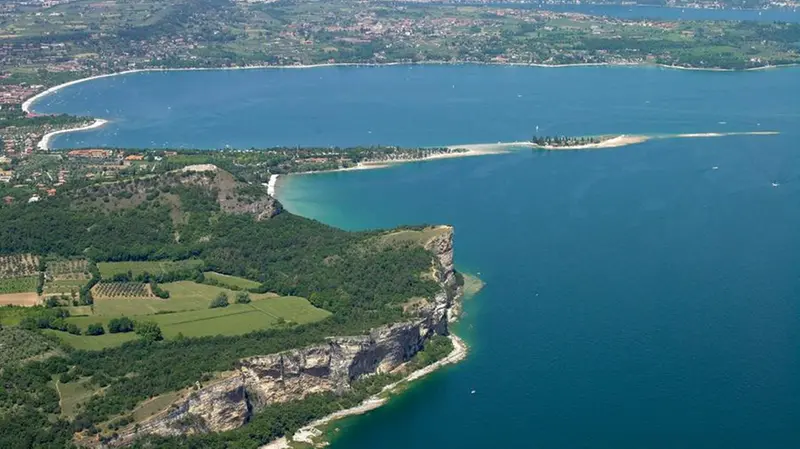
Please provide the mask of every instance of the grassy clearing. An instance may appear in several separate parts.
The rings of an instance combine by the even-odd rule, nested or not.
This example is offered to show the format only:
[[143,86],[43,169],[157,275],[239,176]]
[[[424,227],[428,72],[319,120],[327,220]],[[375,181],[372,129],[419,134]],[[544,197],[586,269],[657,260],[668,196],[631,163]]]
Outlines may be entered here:
[[305,298],[293,297],[277,297],[272,299],[257,301],[250,304],[253,307],[276,318],[283,318],[294,323],[303,324],[321,320],[331,315],[328,311],[314,307]]
[[71,306],[65,308],[70,312],[70,316],[88,316],[93,315],[92,306]]
[[176,401],[181,394],[180,392],[168,392],[170,393],[163,394],[148,400],[140,404],[132,413],[135,422],[141,422],[167,409],[172,403]]
[[383,243],[393,244],[394,243],[408,243],[424,245],[432,239],[450,231],[449,227],[445,226],[438,226],[434,227],[430,227],[419,230],[403,230],[386,234],[379,237]]
[[0,294],[8,293],[12,293],[35,292],[38,282],[38,277],[34,276],[28,276],[24,277],[19,277],[0,279]]
[[259,287],[261,283],[243,278],[209,271],[204,273],[204,277],[213,281],[224,287],[229,287],[243,289],[245,290]]
[[[187,281],[170,282],[159,286],[170,293],[170,298],[166,299],[155,298],[151,299],[128,299],[124,298],[103,300],[96,300],[94,306],[94,314],[100,316],[143,315],[170,312],[178,312],[208,308],[210,301],[220,293],[226,293],[232,303],[237,293],[230,289]],[[278,296],[269,292],[265,294],[250,294],[253,300],[275,297]]]
[[[220,335],[240,335],[258,330],[295,323],[303,324],[321,320],[330,316],[330,312],[314,307],[307,299],[296,297],[282,297],[272,294],[251,294],[252,303],[246,304],[233,303],[237,292],[219,287],[186,281],[162,284],[170,293],[170,299],[120,299],[95,301],[93,314],[86,316],[72,316],[66,320],[85,330],[89,324],[101,323],[106,327],[112,318],[124,315],[136,321],[152,321],[158,324],[165,338],[172,339],[182,335],[186,337],[196,337]],[[76,336],[60,332],[55,332],[62,340],[77,349],[100,349],[121,344],[136,337],[132,334],[107,334],[99,336]],[[232,303],[228,307],[209,309],[209,302],[221,292],[227,293]]]
[[63,342],[75,349],[84,350],[101,350],[110,347],[118,346],[128,341],[138,338],[134,333],[128,333],[106,334],[99,336],[80,336],[69,334],[64,332],[46,329],[42,332],[58,337]]
[[159,274],[188,269],[192,269],[197,268],[203,265],[203,261],[194,259],[179,261],[144,261],[122,262],[102,262],[97,264],[102,278],[107,279],[113,278],[114,275],[131,273],[133,277],[144,274],[146,272],[153,274]]
[[61,415],[68,418],[74,418],[78,411],[78,406],[85,401],[97,391],[95,387],[89,384],[86,380],[67,383],[61,383],[56,380],[55,385],[60,397]]
[[29,309],[21,307],[15,307],[11,305],[0,305],[0,325],[7,326],[14,326],[18,325],[21,320],[30,313]]

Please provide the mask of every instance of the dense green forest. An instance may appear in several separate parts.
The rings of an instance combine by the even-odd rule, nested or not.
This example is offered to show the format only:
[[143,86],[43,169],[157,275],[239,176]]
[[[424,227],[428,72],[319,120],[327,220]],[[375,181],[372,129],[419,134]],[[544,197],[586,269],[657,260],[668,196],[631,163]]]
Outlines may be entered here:
[[[403,317],[401,302],[415,296],[430,297],[439,288],[435,282],[420,275],[429,270],[434,256],[416,244],[386,243],[376,237],[380,232],[347,232],[285,212],[259,222],[250,214],[230,214],[221,212],[216,189],[168,182],[163,177],[134,181],[123,189],[106,186],[83,187],[43,201],[0,208],[0,254],[29,253],[65,257],[88,256],[93,273],[99,261],[204,259],[208,269],[261,282],[259,290],[306,297],[316,306],[334,313],[330,318],[309,324],[276,328],[234,337],[183,338],[166,341],[142,338],[114,348],[97,351],[62,350],[62,354],[19,364],[29,353],[17,351],[0,370],[0,448],[68,448],[74,431],[88,430],[92,434],[97,424],[127,413],[143,400],[209,379],[212,373],[232,369],[238,359],[317,343],[332,335],[356,335]],[[251,447],[295,428],[350,401],[356,403],[369,393],[366,387],[356,389],[334,402],[324,395],[269,408],[254,419],[249,429],[224,434],[169,441],[153,440],[157,447]],[[56,419],[60,412],[59,399],[52,382],[57,378],[64,380],[82,378],[105,392],[89,399],[72,420]],[[62,318],[44,309],[15,309],[16,319],[28,328],[50,327]],[[241,184],[235,191],[258,201],[258,192]],[[39,353],[54,346],[37,336]],[[424,358],[424,364],[442,355],[440,350]],[[140,189],[131,194],[131,185]]]

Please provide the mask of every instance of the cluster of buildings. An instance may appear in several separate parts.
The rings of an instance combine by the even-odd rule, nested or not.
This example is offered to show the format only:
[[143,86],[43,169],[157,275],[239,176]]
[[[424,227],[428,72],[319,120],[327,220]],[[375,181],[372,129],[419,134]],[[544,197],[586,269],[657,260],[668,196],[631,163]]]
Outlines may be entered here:
[[[14,84],[6,85],[0,84],[0,105],[4,105],[19,104],[29,97],[30,97],[43,90],[44,86],[40,85],[34,85]],[[5,78],[9,75],[0,75],[0,80]]]

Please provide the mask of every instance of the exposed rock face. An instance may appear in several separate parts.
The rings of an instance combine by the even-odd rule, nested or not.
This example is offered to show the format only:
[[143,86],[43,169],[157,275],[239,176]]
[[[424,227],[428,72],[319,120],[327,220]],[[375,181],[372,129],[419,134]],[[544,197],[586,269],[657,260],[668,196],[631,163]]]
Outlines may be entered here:
[[[373,329],[368,335],[330,338],[326,343],[269,355],[251,357],[241,360],[236,372],[222,381],[205,386],[184,399],[177,401],[170,410],[140,425],[139,434],[153,434],[169,436],[187,433],[226,431],[245,424],[253,411],[268,405],[302,398],[310,394],[333,391],[340,392],[348,389],[353,381],[372,374],[390,372],[419,352],[431,335],[448,333],[448,320],[459,293],[453,265],[452,228],[448,228],[424,246],[436,255],[434,276],[443,289],[419,311],[416,319]],[[136,435],[132,431],[109,443],[114,446],[129,444]]]
[[120,436],[108,444],[114,447],[123,446],[131,443],[138,435],[149,434],[168,436],[213,432],[218,432],[235,429],[245,424],[249,418],[251,412],[243,376],[237,373],[231,376],[193,392],[183,399],[175,403],[167,410],[140,425],[137,433],[130,429],[126,432],[120,432]]

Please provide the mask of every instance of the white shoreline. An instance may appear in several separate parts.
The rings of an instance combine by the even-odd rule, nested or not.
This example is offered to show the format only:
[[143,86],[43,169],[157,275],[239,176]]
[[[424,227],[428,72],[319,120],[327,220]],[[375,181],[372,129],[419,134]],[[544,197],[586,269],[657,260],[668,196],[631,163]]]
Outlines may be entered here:
[[[389,399],[384,395],[391,392],[401,384],[411,382],[423,377],[446,365],[459,362],[467,356],[468,346],[456,335],[450,333],[449,337],[453,344],[454,348],[446,357],[432,364],[415,371],[406,377],[383,388],[380,393],[373,395],[355,407],[338,411],[310,423],[300,429],[292,435],[291,441],[314,445],[313,439],[322,433],[318,428],[332,422],[346,417],[364,414],[378,408],[387,403]],[[287,449],[291,447],[287,437],[282,437],[260,447],[259,449]]]
[[275,197],[276,189],[277,182],[279,177],[279,174],[271,174],[267,185],[267,192],[269,196]]
[[194,71],[254,70],[261,69],[309,69],[325,67],[376,67],[406,65],[410,66],[439,65],[484,65],[553,68],[588,67],[594,66],[631,67],[657,67],[669,69],[720,72],[741,72],[788,68],[800,66],[800,63],[777,65],[771,65],[742,69],[705,68],[646,63],[596,63],[554,64],[501,62],[475,62],[425,61],[421,62],[360,63],[328,63],[301,65],[262,65],[227,67],[173,68],[153,68],[133,69],[111,73],[91,76],[67,82],[47,89],[25,100],[21,106],[24,113],[32,113],[32,106],[38,100],[63,88],[88,81],[115,76],[145,72]]
[[108,123],[108,120],[100,119],[95,119],[92,123],[81,127],[75,128],[64,129],[50,132],[44,135],[41,139],[37,144],[37,148],[42,151],[49,151],[49,144],[51,139],[56,135],[88,130],[99,128],[103,126]]

